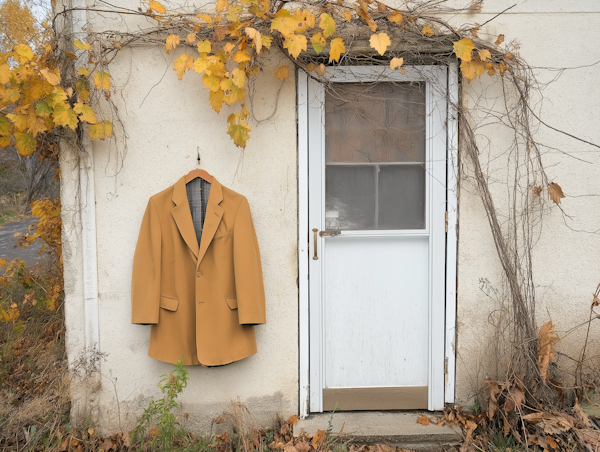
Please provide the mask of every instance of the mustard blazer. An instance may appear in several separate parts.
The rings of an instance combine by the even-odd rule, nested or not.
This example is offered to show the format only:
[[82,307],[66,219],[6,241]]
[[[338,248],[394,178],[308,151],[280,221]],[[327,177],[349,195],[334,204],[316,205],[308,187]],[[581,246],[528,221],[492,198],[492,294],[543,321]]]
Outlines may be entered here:
[[259,249],[248,202],[245,197],[223,186],[214,177],[210,189],[200,246],[197,241],[186,191],[185,176],[175,184],[150,198],[143,219],[134,257],[131,295],[133,324],[152,324],[148,356],[172,364],[182,358],[185,365],[201,364],[207,366],[224,365],[257,353],[254,325],[266,323],[264,290]]

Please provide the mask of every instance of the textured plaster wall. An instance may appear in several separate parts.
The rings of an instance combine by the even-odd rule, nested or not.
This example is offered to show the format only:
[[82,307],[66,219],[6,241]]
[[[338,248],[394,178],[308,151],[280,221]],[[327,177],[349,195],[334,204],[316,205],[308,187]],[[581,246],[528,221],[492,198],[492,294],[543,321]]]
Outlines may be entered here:
[[[578,358],[584,340],[585,328],[569,331],[587,320],[593,292],[600,281],[600,238],[598,234],[600,215],[600,154],[596,148],[581,143],[541,126],[538,132],[538,143],[568,152],[569,156],[552,149],[543,148],[543,157],[548,178],[561,186],[566,196],[560,203],[564,213],[550,202],[551,209],[546,211],[539,228],[540,234],[534,238],[533,272],[536,289],[538,327],[551,318],[561,339],[556,349],[571,357]],[[484,2],[483,14],[471,16],[470,22],[483,23],[514,3],[519,5],[485,25],[479,35],[494,41],[499,33],[503,33],[508,41],[516,38],[520,44],[520,53],[534,69],[540,82],[554,81],[543,89],[543,103],[539,104],[543,118],[549,124],[590,141],[600,144],[599,109],[600,95],[595,88],[600,82],[600,65],[592,65],[600,60],[600,51],[593,33],[600,23],[600,4],[594,1],[561,3],[547,1],[511,2]],[[499,304],[480,290],[479,278],[486,278],[498,290],[502,290],[502,271],[483,206],[476,189],[471,181],[464,177],[461,182],[459,209],[457,385],[456,400],[458,404],[470,406],[485,377],[500,377],[505,369],[499,366],[494,351],[495,333],[488,319]],[[494,108],[501,113],[501,87],[497,84],[498,78],[489,79],[485,74],[481,80],[463,86],[463,100],[480,122],[478,132],[482,164],[490,177],[491,185],[501,223],[508,208],[508,184],[512,182],[513,174],[507,174],[508,160],[515,156],[506,152],[514,137],[505,129],[497,126],[497,119],[478,115],[478,107]],[[570,360],[557,354],[559,366],[571,366]],[[468,174],[470,162],[463,158],[464,174]],[[596,324],[592,329],[592,339],[600,332]],[[595,342],[589,352],[593,355],[598,352]],[[553,68],[571,68],[563,72]],[[565,33],[569,34],[569,40],[564,39]]]
[[[190,414],[188,425],[193,431],[208,432],[213,418],[227,408],[230,401],[238,399],[246,404],[259,423],[268,426],[278,413],[284,416],[298,412],[298,346],[297,231],[297,141],[295,87],[294,76],[285,81],[277,99],[277,88],[283,83],[272,77],[273,67],[285,61],[274,52],[265,56],[265,64],[271,68],[259,76],[253,88],[254,113],[259,120],[275,113],[270,120],[262,122],[251,121],[252,137],[244,151],[235,147],[226,132],[227,107],[218,115],[208,104],[208,93],[197,74],[190,72],[180,82],[171,66],[178,53],[168,56],[159,48],[138,48],[122,52],[109,68],[115,90],[111,94],[117,110],[112,112],[103,103],[104,113],[116,123],[120,120],[123,128],[115,127],[117,140],[93,143],[98,266],[100,353],[104,354],[100,367],[100,388],[75,387],[73,415],[79,417],[91,414],[105,432],[126,429],[152,398],[162,396],[156,382],[173,366],[147,357],[150,326],[130,325],[130,291],[132,260],[141,221],[149,197],[173,184],[196,166],[196,151],[199,146],[202,161],[201,166],[226,186],[246,196],[249,202],[260,247],[266,295],[267,324],[256,327],[258,354],[230,365],[216,368],[188,367],[189,383],[180,399],[183,411]],[[83,351],[83,303],[82,299],[80,233],[73,227],[69,212],[76,213],[77,171],[70,166],[66,152],[62,167],[66,209],[65,216],[67,339],[69,357],[73,364]]]

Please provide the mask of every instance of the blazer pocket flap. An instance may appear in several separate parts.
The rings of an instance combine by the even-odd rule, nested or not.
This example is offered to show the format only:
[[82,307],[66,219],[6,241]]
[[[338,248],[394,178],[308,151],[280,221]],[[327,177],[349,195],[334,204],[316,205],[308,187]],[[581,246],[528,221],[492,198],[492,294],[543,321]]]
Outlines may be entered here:
[[228,305],[231,310],[236,309],[238,308],[237,299],[236,297],[228,297],[230,298],[226,298],[227,305]]
[[177,299],[169,298],[161,296],[160,299],[160,307],[167,310],[172,311],[177,311],[179,303]]

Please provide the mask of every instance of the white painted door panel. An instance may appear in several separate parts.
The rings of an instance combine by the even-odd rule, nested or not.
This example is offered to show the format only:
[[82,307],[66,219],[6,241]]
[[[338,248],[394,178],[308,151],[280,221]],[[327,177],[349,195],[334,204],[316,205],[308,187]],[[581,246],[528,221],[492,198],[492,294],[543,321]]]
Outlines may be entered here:
[[338,237],[326,238],[323,252],[324,276],[326,280],[324,310],[325,338],[325,387],[424,386],[428,385],[428,368],[427,364],[428,348],[428,237]]

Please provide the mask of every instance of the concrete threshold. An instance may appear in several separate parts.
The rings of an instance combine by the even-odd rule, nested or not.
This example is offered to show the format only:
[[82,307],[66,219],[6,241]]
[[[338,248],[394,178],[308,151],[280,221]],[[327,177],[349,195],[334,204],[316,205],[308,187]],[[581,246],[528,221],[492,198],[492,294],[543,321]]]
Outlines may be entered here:
[[422,411],[356,411],[352,412],[319,413],[310,415],[306,419],[300,420],[294,425],[294,435],[299,436],[303,431],[312,436],[319,430],[328,430],[330,419],[332,423],[332,434],[357,443],[370,444],[382,444],[414,450],[428,450],[447,445],[456,445],[461,442],[462,436],[459,428],[446,425],[439,427],[433,421],[427,426],[417,423],[417,419],[425,413],[432,421],[437,418],[438,413]]

